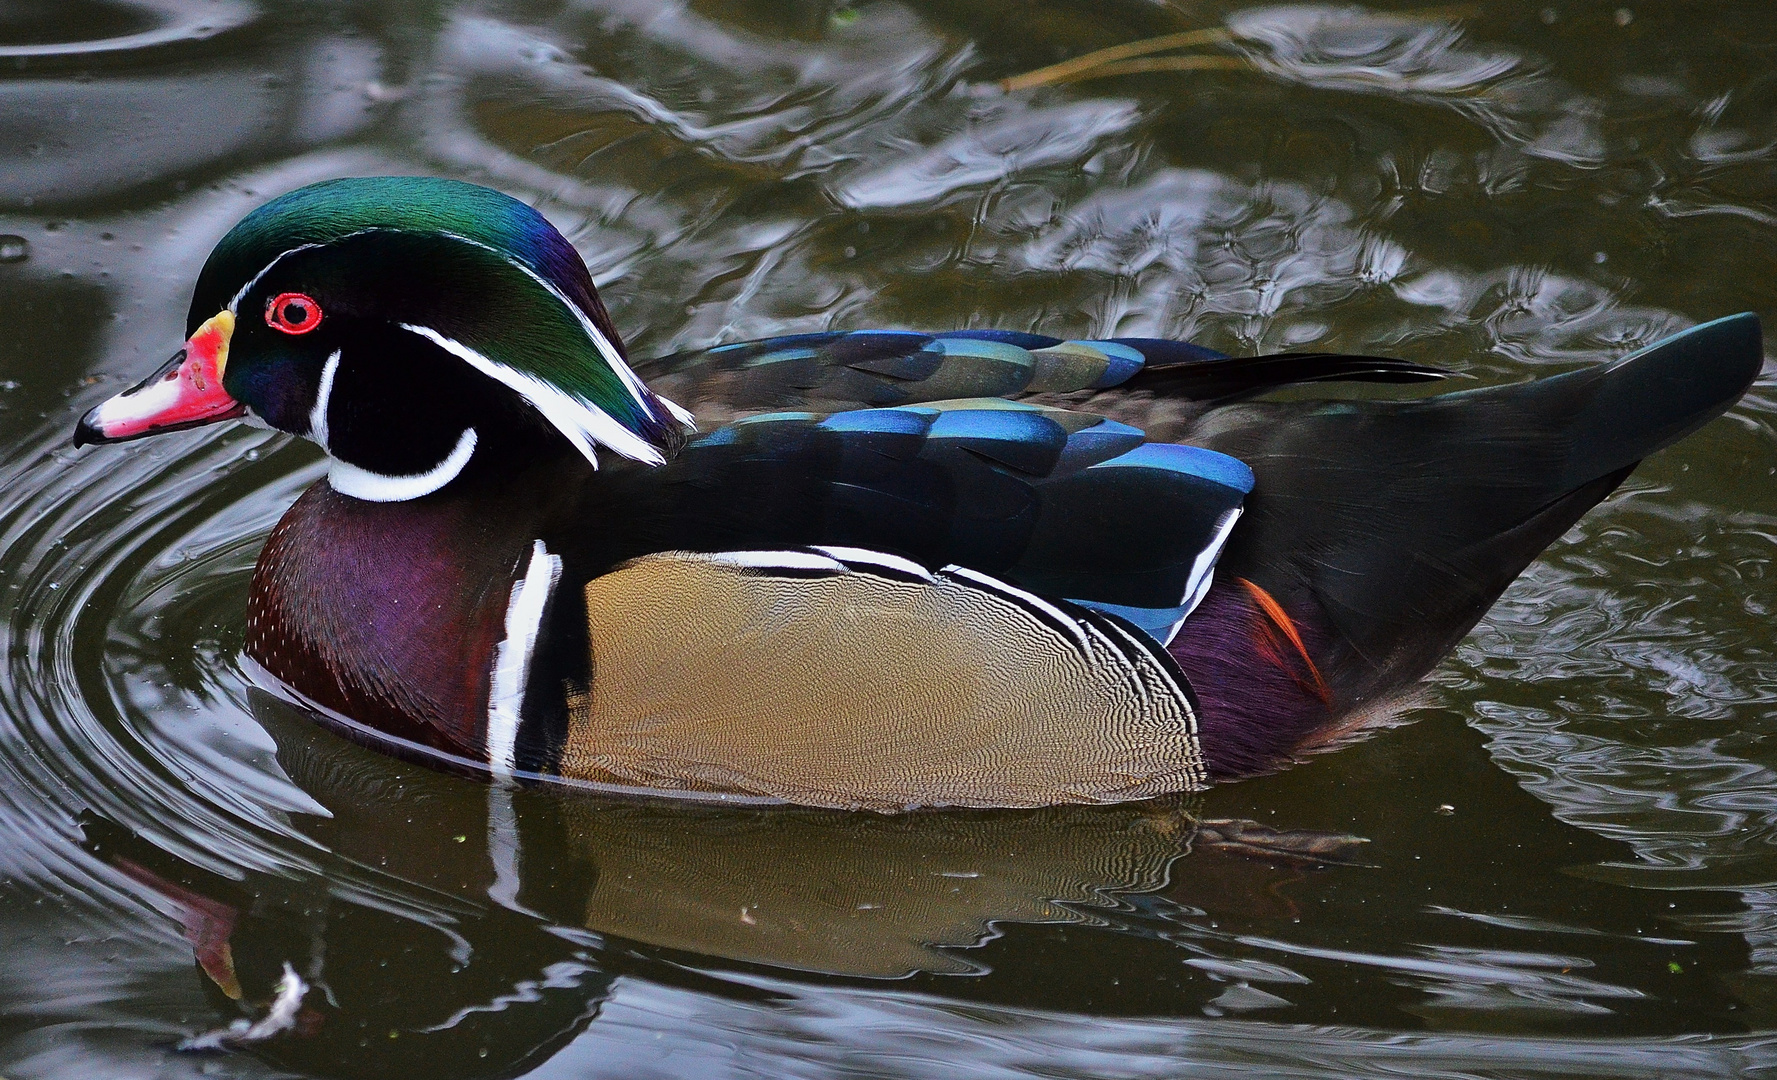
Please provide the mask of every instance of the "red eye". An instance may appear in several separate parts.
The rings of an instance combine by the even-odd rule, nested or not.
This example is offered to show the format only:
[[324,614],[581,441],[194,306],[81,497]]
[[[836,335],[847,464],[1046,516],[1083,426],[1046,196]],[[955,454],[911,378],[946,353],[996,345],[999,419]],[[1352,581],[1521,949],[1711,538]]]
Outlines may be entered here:
[[313,331],[322,320],[322,310],[316,301],[303,293],[287,292],[273,297],[267,304],[265,318],[268,325],[287,334],[298,335]]

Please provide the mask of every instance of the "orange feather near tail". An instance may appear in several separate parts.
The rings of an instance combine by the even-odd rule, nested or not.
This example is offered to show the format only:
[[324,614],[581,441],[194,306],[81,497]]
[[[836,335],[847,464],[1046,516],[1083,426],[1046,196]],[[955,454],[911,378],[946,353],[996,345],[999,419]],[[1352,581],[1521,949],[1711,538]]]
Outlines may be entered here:
[[[1247,592],[1259,610],[1293,647],[1305,666],[1308,674],[1307,680],[1297,678],[1298,682],[1317,696],[1324,703],[1331,704],[1331,692],[1310,655],[1294,622],[1278,601],[1259,585],[1245,578],[1237,578],[1238,582]],[[1276,635],[1268,627],[1264,629],[1264,640],[1260,640],[1255,633],[1255,643],[1266,656],[1282,667],[1287,666],[1276,648]]]

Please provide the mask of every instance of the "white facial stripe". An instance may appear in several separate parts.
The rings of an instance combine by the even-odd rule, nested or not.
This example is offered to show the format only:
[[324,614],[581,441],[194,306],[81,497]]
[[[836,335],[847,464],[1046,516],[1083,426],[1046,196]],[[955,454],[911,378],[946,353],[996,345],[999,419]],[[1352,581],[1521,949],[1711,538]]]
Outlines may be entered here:
[[[301,251],[319,248],[326,245],[318,243],[307,243],[284,251],[275,257],[255,274],[239,289],[226,306],[227,310],[238,317],[238,304],[253,287],[282,260],[288,256]],[[346,239],[343,235],[334,241]]]
[[341,359],[341,350],[335,350],[329,357],[324,366],[318,384],[316,398],[309,415],[310,429],[309,438],[323,449],[328,449],[327,413],[334,382]]
[[656,395],[655,400],[662,406],[688,431],[694,432],[698,429],[694,415],[690,412],[664,396]]
[[496,778],[510,781],[514,769],[516,741],[531,662],[548,600],[560,578],[562,567],[561,557],[549,553],[541,539],[534,541],[531,555],[523,577],[513,584],[505,621],[505,639],[499,644],[491,674],[486,743],[490,768]]
[[[496,248],[460,234],[441,232],[446,236],[497,255],[546,290],[571,313],[637,404],[652,415],[654,410],[651,402],[657,402],[682,424],[695,431],[695,420],[691,413],[669,400],[650,393],[621,356],[613,344],[584,311],[551,282],[523,263]],[[280,261],[297,252],[318,248],[370,233],[384,231],[398,231],[368,227],[330,239],[327,243],[306,243],[281,252],[250,278],[229,301],[227,309],[238,316],[238,304]]]
[[665,459],[659,450],[597,407],[541,379],[492,360],[471,348],[426,327],[402,323],[402,328],[421,336],[520,394],[555,427],[596,467],[597,460],[594,442],[602,444],[625,457],[655,465],[663,464]]
[[329,485],[342,494],[370,502],[395,502],[411,500],[432,493],[456,478],[472,457],[477,441],[475,428],[466,428],[451,453],[438,465],[424,473],[399,476],[385,476],[335,458],[331,461],[328,476]]
[[[445,233],[453,238],[496,254],[544,288],[573,315],[608,364],[617,375],[634,401],[647,412],[653,413],[650,397],[644,386],[620,355],[614,345],[598,328],[584,310],[574,303],[552,283],[527,266],[495,248],[459,234]],[[692,423],[690,414],[671,402],[656,398],[683,423]]]
[[[595,406],[537,378],[498,363],[426,327],[400,323],[406,329],[426,337],[521,394],[570,440],[596,469],[597,461],[593,443],[602,443],[620,455],[651,464],[662,464],[665,458],[656,448]],[[667,399],[650,395],[613,345],[584,312],[546,278],[497,249],[456,233],[442,234],[498,255],[546,290],[573,315],[635,402],[652,416],[656,402],[688,430],[697,430],[693,414]],[[249,279],[230,300],[226,309],[238,316],[238,304],[283,259],[298,252],[328,245],[307,242],[280,253]],[[330,244],[383,229],[364,229],[332,239]],[[364,484],[363,477],[348,476],[346,482]],[[325,431],[325,419],[317,430],[311,413],[311,430]],[[365,478],[378,475],[358,470]],[[313,440],[325,447],[323,438]]]

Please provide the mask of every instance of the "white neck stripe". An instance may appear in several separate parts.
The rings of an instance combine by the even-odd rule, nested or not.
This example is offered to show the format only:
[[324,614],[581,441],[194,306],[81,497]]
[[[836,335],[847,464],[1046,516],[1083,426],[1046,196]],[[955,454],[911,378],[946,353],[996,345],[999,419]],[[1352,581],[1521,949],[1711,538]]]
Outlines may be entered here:
[[535,540],[524,575],[512,587],[505,622],[505,638],[499,643],[490,676],[486,743],[489,766],[496,779],[510,780],[515,766],[516,741],[530,668],[548,601],[560,577],[563,565],[559,556],[550,554],[541,539]]
[[440,489],[459,475],[472,456],[477,443],[477,432],[471,427],[464,430],[451,453],[435,467],[423,473],[397,476],[386,476],[343,461],[336,457],[331,460],[328,476],[329,485],[342,494],[370,502],[399,502],[418,498]]

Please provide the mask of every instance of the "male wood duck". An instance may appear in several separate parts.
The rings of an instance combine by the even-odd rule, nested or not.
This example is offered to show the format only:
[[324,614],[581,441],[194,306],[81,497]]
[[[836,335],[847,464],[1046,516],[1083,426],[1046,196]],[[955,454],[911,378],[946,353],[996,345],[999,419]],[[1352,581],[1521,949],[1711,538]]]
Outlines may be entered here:
[[211,253],[195,287],[185,347],[154,375],[84,416],[75,443],[113,442],[240,417],[309,439],[329,454],[328,472],[280,520],[259,557],[249,597],[246,655],[274,680],[359,737],[510,779],[545,776],[635,791],[871,809],[1110,802],[1144,798],[1270,770],[1353,732],[1440,660],[1535,556],[1652,454],[1729,408],[1761,369],[1761,330],[1750,313],[1712,321],[1611,363],[1533,382],[1410,400],[1248,401],[1268,389],[1317,379],[1424,380],[1441,372],[1399,360],[1314,354],[1233,359],[1187,343],[1149,339],[1067,340],[1020,332],[831,331],[722,346],[632,366],[580,256],[537,211],[495,191],[446,179],[383,177],[320,182],[271,201],[242,220]]

